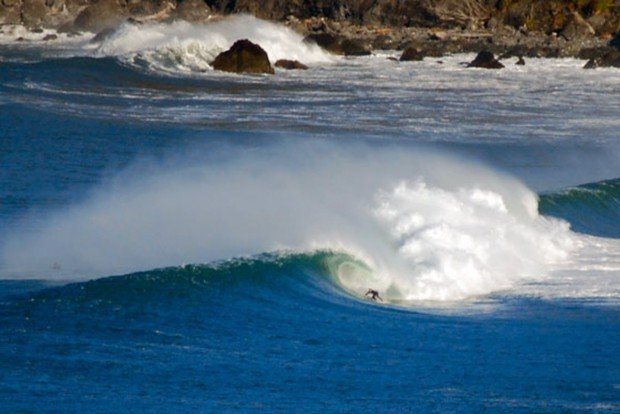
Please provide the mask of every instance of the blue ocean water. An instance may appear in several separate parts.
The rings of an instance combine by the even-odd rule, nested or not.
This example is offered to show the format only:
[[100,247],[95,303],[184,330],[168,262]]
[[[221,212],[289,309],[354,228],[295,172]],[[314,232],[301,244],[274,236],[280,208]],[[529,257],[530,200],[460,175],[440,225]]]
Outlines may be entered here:
[[[97,47],[80,43],[0,45],[0,407],[5,412],[536,412],[620,412],[620,183],[619,128],[620,86],[616,71],[581,72],[578,60],[538,61],[497,74],[461,69],[463,55],[409,66],[392,64],[383,55],[347,60],[326,58],[289,37],[286,50],[313,58],[308,73],[279,72],[272,78],[204,73],[211,39],[198,29],[193,41],[186,28],[177,37],[195,42],[154,46],[146,35],[129,48],[122,28],[109,43]],[[367,287],[377,288],[386,301],[376,303],[362,297]],[[152,32],[182,29],[151,27]]]

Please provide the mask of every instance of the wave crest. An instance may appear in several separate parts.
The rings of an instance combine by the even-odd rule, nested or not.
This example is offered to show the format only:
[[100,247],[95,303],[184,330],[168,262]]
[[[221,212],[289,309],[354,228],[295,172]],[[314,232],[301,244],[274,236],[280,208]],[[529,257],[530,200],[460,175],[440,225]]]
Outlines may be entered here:
[[204,72],[212,69],[210,64],[218,54],[227,49],[238,39],[247,39],[258,44],[265,50],[272,62],[281,59],[295,59],[311,65],[331,61],[329,55],[316,45],[304,42],[301,35],[282,25],[261,20],[248,15],[240,15],[204,24],[194,24],[183,21],[177,21],[170,23],[147,23],[139,25],[124,23],[111,35],[102,41],[96,51],[96,55],[117,57],[133,65],[145,66],[152,70],[170,72]]

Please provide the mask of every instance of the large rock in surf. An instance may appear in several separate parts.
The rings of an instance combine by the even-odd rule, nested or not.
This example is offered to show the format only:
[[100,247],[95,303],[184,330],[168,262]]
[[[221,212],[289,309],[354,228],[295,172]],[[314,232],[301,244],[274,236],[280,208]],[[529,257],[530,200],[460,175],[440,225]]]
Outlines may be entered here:
[[215,70],[238,73],[274,74],[275,72],[269,60],[267,53],[258,45],[246,39],[242,39],[235,42],[232,47],[228,50],[219,54],[211,64]]
[[296,60],[293,60],[281,59],[277,61],[276,60],[275,65],[276,67],[289,70],[307,70],[308,68],[309,67],[300,62]]
[[483,68],[488,69],[500,69],[506,67],[502,63],[497,60],[491,52],[487,51],[483,51],[478,54],[474,60],[467,65],[467,67]]

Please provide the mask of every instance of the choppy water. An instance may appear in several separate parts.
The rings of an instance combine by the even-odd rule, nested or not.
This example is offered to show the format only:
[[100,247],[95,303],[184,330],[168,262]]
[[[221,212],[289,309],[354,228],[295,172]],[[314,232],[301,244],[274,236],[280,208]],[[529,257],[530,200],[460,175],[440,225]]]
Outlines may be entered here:
[[[620,410],[619,318],[620,274],[620,140],[620,79],[616,70],[583,71],[578,60],[535,60],[497,72],[466,69],[459,64],[472,58],[462,55],[405,64],[386,60],[393,53],[350,59],[328,56],[283,27],[245,17],[200,27],[183,24],[124,27],[98,45],[89,43],[88,36],[45,42],[12,43],[5,32],[0,51],[0,405],[6,412],[214,411],[445,412],[612,412]],[[227,75],[211,71],[208,63],[216,53],[243,36],[262,44],[272,58],[298,58],[311,66],[307,72],[278,72],[272,77]],[[377,304],[362,298],[367,287],[378,289],[385,301]]]

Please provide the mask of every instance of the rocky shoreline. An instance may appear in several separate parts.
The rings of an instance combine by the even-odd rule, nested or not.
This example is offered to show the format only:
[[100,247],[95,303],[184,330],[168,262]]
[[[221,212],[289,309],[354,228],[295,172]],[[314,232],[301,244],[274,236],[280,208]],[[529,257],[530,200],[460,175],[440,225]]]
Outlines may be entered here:
[[346,0],[331,2],[316,0],[311,1],[191,0],[0,0],[0,31],[10,25],[22,25],[33,31],[50,28],[62,33],[75,34],[82,32],[98,33],[98,40],[122,22],[129,21],[135,24],[181,20],[193,22],[205,22],[238,13],[250,13],[262,18],[283,23],[331,52],[346,55],[365,55],[374,50],[406,50],[402,60],[417,60],[457,53],[488,51],[502,58],[515,56],[534,57],[573,57],[592,60],[594,67],[605,62],[611,62],[610,66],[620,66],[618,56],[620,24],[620,0],[577,1],[535,0]]

